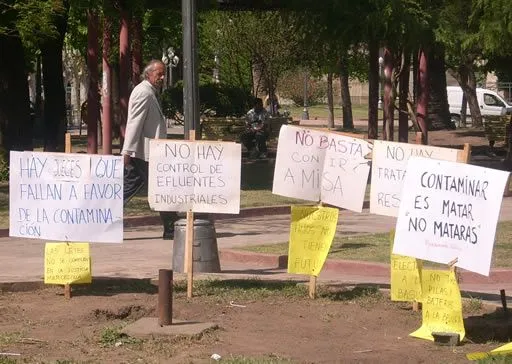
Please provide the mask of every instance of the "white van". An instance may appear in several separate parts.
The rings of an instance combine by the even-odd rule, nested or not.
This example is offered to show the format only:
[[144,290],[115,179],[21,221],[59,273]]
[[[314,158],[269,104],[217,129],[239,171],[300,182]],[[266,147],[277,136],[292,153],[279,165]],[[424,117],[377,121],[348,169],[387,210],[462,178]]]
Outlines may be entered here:
[[[476,89],[477,99],[481,113],[483,117],[488,116],[500,116],[512,113],[512,106],[507,104],[507,102],[498,94],[491,90],[479,88]],[[451,119],[458,127],[460,124],[460,116],[462,104],[462,98],[463,92],[461,88],[457,86],[448,86],[447,89],[448,102]],[[469,104],[466,110],[467,117],[470,118]]]

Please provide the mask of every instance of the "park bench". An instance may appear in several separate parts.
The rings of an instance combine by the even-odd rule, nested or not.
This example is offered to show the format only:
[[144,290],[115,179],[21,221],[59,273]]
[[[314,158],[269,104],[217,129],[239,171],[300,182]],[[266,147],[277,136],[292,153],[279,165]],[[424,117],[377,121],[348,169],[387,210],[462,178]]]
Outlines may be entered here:
[[510,125],[509,127],[510,120],[510,116],[486,116],[484,122],[484,132],[487,139],[488,139],[491,150],[494,148],[496,142],[508,144],[507,143],[510,132]]
[[[240,135],[245,129],[245,124],[246,120],[244,117],[238,118],[221,118],[212,117],[208,118],[204,118],[201,123],[202,129],[202,139],[207,140],[239,141]],[[274,117],[269,119],[269,129],[270,134],[269,139],[274,139],[278,137],[281,126],[292,122],[291,118],[287,117]]]

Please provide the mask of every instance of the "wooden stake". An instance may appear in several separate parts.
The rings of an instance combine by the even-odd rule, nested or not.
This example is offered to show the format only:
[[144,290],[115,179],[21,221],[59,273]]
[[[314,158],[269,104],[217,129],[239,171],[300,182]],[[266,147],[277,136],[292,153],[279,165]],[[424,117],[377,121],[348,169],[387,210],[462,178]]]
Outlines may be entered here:
[[[311,299],[315,299],[316,298],[317,286],[317,276],[312,275],[310,276],[309,285],[309,296]],[[323,207],[323,203],[321,202],[320,201],[318,207]]]
[[[415,140],[415,144],[421,145],[423,143],[422,136],[422,132],[416,132]],[[414,312],[418,312],[420,309],[420,303],[417,301],[413,301],[412,304],[412,309]]]
[[[457,162],[460,163],[464,163],[466,164],[470,162],[471,156],[471,145],[468,143],[464,143],[464,145],[463,150],[458,152],[457,158]],[[454,265],[458,262],[458,258],[456,258],[454,259],[448,263],[449,269],[455,273],[455,276],[458,283],[459,281],[457,273],[457,267]]]
[[502,305],[504,315],[507,317],[509,313],[508,311],[506,298],[506,294],[504,289],[501,289],[500,292],[500,294]]
[[[65,136],[65,153],[70,153],[72,152],[71,135],[70,133],[66,133]],[[64,287],[64,297],[67,299],[71,299],[72,293],[71,285],[69,284],[65,284]]]
[[422,132],[416,132],[415,144],[420,144],[421,146],[422,142]]
[[510,186],[512,179],[512,174],[510,175],[509,176],[507,182],[505,186],[504,195],[504,197],[508,197],[512,195],[512,194],[510,190]]
[[71,135],[70,133],[66,133],[65,136],[65,153],[70,153],[72,152]]
[[312,275],[310,276],[309,285],[309,296],[311,299],[315,299],[316,297],[316,289],[317,277]]
[[460,163],[468,163],[470,162],[471,154],[471,145],[468,143],[464,143],[464,145],[463,150],[458,152],[457,158],[457,162]]
[[64,287],[64,297],[67,299],[71,299],[71,292],[72,294],[71,285],[69,284],[65,284]]
[[[194,214],[191,210],[187,211],[185,252],[184,257],[185,262],[184,265],[184,270],[187,274],[187,297],[192,299],[193,293],[193,252],[194,230]],[[195,130],[189,130],[189,141],[195,141]]]

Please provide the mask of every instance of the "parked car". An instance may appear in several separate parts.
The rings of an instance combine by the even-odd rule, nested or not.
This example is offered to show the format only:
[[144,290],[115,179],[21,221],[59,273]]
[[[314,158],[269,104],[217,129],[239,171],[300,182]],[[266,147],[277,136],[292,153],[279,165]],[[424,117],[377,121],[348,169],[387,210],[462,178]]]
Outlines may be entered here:
[[[482,117],[491,116],[502,116],[506,114],[512,114],[512,105],[510,105],[498,94],[494,91],[477,87],[476,91],[478,104],[479,105]],[[447,92],[449,108],[452,122],[457,126],[460,126],[460,117],[462,105],[463,92],[461,88],[457,86],[447,86]],[[471,116],[470,113],[469,105],[467,105],[466,114],[469,120]]]

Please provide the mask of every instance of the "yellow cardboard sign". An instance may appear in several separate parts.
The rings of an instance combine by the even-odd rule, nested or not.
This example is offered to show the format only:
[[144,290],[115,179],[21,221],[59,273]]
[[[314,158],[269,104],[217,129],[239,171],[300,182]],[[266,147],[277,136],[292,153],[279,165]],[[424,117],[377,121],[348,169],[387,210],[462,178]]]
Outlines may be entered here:
[[291,211],[291,223],[288,262],[288,272],[292,273],[318,276],[322,268],[327,256],[336,231],[339,210],[336,208],[303,206],[292,206]]
[[[421,280],[422,261],[418,259],[401,255],[391,254],[391,265],[390,269],[391,275],[391,301],[421,302],[422,297]],[[392,252],[395,231],[394,228],[390,233],[390,244]]]
[[422,299],[422,327],[409,335],[411,336],[433,341],[432,332],[443,332],[458,333],[461,341],[465,336],[465,332],[462,314],[462,305],[461,296],[455,273],[448,270],[444,271],[438,270],[422,270],[422,290],[423,294]]
[[45,284],[70,284],[91,283],[92,279],[91,272],[91,264],[89,243],[46,243],[45,248],[44,281]]
[[391,257],[391,300],[393,301],[422,302],[422,297],[421,275],[422,267],[422,261],[415,258],[392,254]]
[[505,356],[511,354],[512,354],[512,343],[508,343],[506,344],[501,346],[488,352],[479,352],[469,353],[466,355],[468,360],[479,360],[489,358],[489,357],[502,355]]

